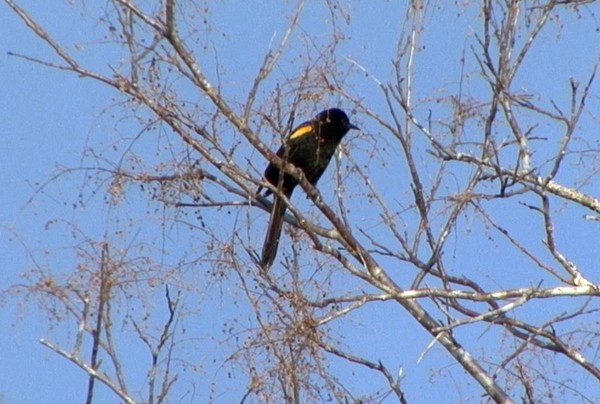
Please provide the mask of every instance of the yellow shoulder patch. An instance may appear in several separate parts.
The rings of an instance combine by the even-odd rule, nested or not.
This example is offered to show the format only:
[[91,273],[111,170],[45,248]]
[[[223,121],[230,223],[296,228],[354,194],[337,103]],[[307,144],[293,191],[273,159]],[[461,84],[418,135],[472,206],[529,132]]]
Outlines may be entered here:
[[299,127],[290,135],[290,139],[295,139],[303,136],[313,131],[312,125],[309,123],[307,123]]

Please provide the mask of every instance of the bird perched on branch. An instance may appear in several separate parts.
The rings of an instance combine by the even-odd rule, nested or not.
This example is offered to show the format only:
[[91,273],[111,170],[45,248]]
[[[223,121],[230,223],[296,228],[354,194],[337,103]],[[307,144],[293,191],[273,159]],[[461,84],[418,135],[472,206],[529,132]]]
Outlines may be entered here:
[[[326,169],[339,143],[349,130],[359,128],[351,123],[345,112],[337,108],[333,108],[321,112],[311,120],[303,123],[293,130],[276,153],[286,163],[290,163],[302,171],[305,177],[314,186]],[[285,201],[278,194],[274,194],[274,198],[271,215],[262,251],[261,264],[264,269],[269,268],[275,259],[280,238],[286,207]],[[270,162],[264,171],[264,178],[278,190],[289,199],[298,182],[292,175],[282,172],[279,166]],[[271,191],[267,190],[265,195],[269,195]]]

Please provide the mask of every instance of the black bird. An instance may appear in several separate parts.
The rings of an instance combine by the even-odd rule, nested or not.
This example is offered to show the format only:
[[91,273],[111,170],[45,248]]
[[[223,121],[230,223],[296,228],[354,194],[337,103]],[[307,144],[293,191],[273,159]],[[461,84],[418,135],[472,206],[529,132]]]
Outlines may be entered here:
[[[333,108],[321,112],[313,119],[303,123],[294,129],[279,149],[276,154],[285,161],[302,170],[306,179],[314,186],[326,169],[337,147],[342,139],[350,129],[360,129],[351,123],[345,112],[337,108]],[[271,215],[262,251],[261,264],[264,269],[270,268],[276,256],[285,213],[286,205],[282,198],[275,193]],[[278,166],[270,162],[264,172],[265,179],[275,187],[280,187],[282,194],[290,198],[294,189],[298,183],[294,177],[286,173],[282,174]],[[266,195],[271,193],[268,189]]]

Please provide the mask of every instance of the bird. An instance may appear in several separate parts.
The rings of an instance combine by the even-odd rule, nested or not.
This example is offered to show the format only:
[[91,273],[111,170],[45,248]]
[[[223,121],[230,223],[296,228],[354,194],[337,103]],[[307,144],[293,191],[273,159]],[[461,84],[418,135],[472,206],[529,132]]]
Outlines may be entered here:
[[[283,144],[276,153],[284,162],[293,164],[297,168],[301,170],[308,182],[315,186],[327,167],[343,137],[352,129],[359,130],[357,126],[351,123],[346,113],[338,108],[331,108],[318,113],[314,118],[299,125],[285,138]],[[271,266],[276,257],[286,209],[286,203],[278,193],[273,193],[273,203],[269,222],[262,250],[261,263],[262,268],[267,269]],[[284,196],[289,199],[298,182],[291,174],[283,173],[277,165],[270,161],[264,172],[264,179],[279,190]],[[272,193],[268,188],[265,197]]]

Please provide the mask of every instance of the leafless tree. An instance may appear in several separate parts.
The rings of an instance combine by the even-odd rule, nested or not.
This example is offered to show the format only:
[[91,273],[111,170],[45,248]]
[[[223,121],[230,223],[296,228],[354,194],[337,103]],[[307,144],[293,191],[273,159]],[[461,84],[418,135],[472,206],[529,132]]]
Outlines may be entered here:
[[[103,202],[122,225],[120,231],[76,246],[79,265],[61,276],[35,264],[24,283],[10,290],[39,299],[56,328],[72,328],[75,338],[41,343],[79,366],[89,376],[88,403],[94,396],[94,381],[104,385],[125,402],[194,401],[194,390],[210,390],[215,401],[227,386],[185,378],[185,372],[206,367],[185,354],[202,345],[201,334],[217,340],[229,353],[218,366],[227,367],[235,386],[245,385],[240,402],[376,402],[392,395],[398,402],[416,401],[415,383],[451,390],[463,401],[593,402],[600,398],[598,298],[600,287],[592,266],[594,250],[574,251],[572,245],[593,246],[582,227],[595,227],[600,213],[600,201],[593,195],[600,166],[595,138],[599,120],[589,105],[596,102],[596,59],[581,60],[586,76],[547,78],[564,84],[562,98],[526,82],[544,62],[532,54],[553,30],[567,30],[569,19],[594,20],[593,1],[519,0],[460,2],[455,5],[413,0],[395,24],[402,28],[397,38],[376,38],[396,50],[376,61],[347,56],[340,48],[347,42],[354,10],[344,2],[329,0],[319,5],[328,11],[327,23],[314,32],[303,25],[309,5],[302,1],[290,6],[285,33],[274,37],[253,77],[236,76],[237,65],[227,65],[215,37],[226,34],[207,2],[110,0],[101,16],[81,5],[104,31],[103,45],[80,51],[52,35],[52,27],[44,27],[16,0],[3,0],[54,53],[52,60],[14,53],[18,57],[112,87],[117,95],[111,111],[128,122],[112,152],[87,151],[95,166],[78,168],[92,179],[86,193],[107,195]],[[286,218],[286,237],[271,271],[260,270],[257,255],[271,201],[256,193],[266,161],[282,164],[273,151],[295,120],[340,103],[364,130],[343,143],[332,174],[317,190],[291,167],[307,197],[292,199]],[[450,14],[468,18],[472,31],[450,38],[462,48],[462,57],[428,69],[439,75],[427,82],[420,56],[429,45],[432,21]],[[124,228],[132,228],[127,200],[158,216],[163,245],[127,244]],[[144,346],[149,357],[145,392],[136,391],[127,383],[127,357],[117,345],[129,329]],[[208,324],[202,305],[220,294],[224,307],[221,324]],[[391,356],[420,340],[420,355],[411,362]],[[427,363],[429,376],[405,384],[417,362]],[[385,79],[373,70],[374,64],[390,65],[393,73]],[[367,388],[353,379],[352,372],[377,381]],[[86,64],[84,56],[96,53],[105,63]],[[175,255],[164,245],[184,239]],[[438,355],[441,361],[427,362],[428,355]],[[388,339],[371,328],[385,329]]]

